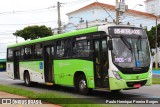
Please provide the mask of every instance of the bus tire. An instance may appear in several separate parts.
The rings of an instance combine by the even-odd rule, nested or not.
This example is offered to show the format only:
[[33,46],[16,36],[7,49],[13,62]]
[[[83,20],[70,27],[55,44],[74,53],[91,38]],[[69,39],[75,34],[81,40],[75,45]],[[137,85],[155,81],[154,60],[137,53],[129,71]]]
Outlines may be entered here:
[[81,75],[78,77],[77,84],[77,89],[79,94],[86,95],[89,93],[89,88],[87,87],[87,83],[85,75]]
[[26,72],[24,76],[24,81],[26,86],[30,87],[32,83],[31,84],[30,77],[30,76],[28,72]]

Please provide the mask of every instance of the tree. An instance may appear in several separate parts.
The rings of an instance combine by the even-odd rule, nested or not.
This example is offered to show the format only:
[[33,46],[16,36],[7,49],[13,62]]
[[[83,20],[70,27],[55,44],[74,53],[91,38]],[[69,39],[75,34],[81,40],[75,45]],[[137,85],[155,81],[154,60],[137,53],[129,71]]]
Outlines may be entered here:
[[18,36],[24,38],[26,40],[31,39],[31,40],[44,37],[53,35],[51,28],[47,27],[44,25],[40,26],[36,25],[32,26],[30,26],[23,28],[25,29],[19,30],[18,30],[14,33],[13,34],[14,36]]
[[[155,35],[156,27],[152,27],[150,31],[147,31],[147,33],[150,45],[151,48],[155,48]],[[160,43],[160,24],[158,24],[157,29],[157,42]]]

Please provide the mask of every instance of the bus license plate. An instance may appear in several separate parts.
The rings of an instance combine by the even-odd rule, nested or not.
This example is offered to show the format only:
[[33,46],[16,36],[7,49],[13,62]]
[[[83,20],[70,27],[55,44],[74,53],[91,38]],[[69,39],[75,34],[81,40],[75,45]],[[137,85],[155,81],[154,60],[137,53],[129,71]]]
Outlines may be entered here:
[[134,84],[134,88],[137,88],[141,87],[141,84]]

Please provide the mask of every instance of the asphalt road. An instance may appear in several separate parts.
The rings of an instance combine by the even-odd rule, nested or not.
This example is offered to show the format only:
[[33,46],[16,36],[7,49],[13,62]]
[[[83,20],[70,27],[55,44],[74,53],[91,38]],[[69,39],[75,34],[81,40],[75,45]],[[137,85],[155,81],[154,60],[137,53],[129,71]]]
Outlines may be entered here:
[[[39,84],[33,87],[27,87],[25,86],[23,81],[17,80],[13,80],[7,77],[5,72],[0,72],[0,84],[11,86],[15,86],[20,88],[27,89],[38,92],[54,92],[65,95],[73,96],[73,98],[94,98],[92,99],[96,98],[96,101],[94,102],[103,102],[105,100],[109,99],[111,97],[116,99],[119,98],[152,98],[160,98],[160,85],[155,85],[143,87],[139,88],[141,89],[127,90],[122,90],[120,93],[116,94],[110,93],[112,92],[97,90],[93,90],[91,94],[87,96],[80,95],[74,92],[74,89],[70,87],[58,86],[48,86],[41,84]],[[135,107],[140,106],[144,107],[148,104],[137,104],[135,105],[131,104],[130,106],[132,107],[137,106]],[[113,106],[119,107],[123,106],[124,107],[129,105],[120,104],[116,104]],[[155,107],[159,107],[160,105],[160,104],[157,104],[153,105],[149,105]]]

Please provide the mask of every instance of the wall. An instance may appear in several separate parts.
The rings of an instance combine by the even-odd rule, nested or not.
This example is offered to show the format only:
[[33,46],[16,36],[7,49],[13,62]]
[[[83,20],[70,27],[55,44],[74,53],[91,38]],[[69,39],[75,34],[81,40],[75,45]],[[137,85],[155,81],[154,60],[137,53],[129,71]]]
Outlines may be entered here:
[[157,15],[160,15],[160,0],[151,0],[147,2],[145,2],[146,7],[145,8],[146,12]]
[[[106,19],[104,18],[107,18],[107,22],[112,22],[116,19],[115,10],[107,9],[106,8],[106,12],[102,7],[93,7],[95,8],[91,7],[93,8],[83,10],[76,12],[75,12],[68,14],[68,20],[69,20],[68,22],[73,24],[76,25],[81,26],[81,24],[84,24],[87,19],[88,22],[92,21],[99,20],[101,21]],[[141,23],[142,27],[147,27],[148,30],[152,29],[150,28],[153,28],[151,27],[156,25],[156,19],[151,17],[146,16],[138,14],[137,14],[126,12],[120,19],[121,24],[127,24],[129,21],[131,26],[132,25],[139,27]],[[85,21],[82,23],[79,22],[81,18]],[[70,30],[74,30],[71,27],[70,25]],[[74,29],[75,31],[75,27],[73,27]]]

